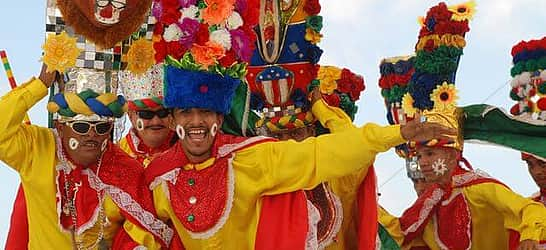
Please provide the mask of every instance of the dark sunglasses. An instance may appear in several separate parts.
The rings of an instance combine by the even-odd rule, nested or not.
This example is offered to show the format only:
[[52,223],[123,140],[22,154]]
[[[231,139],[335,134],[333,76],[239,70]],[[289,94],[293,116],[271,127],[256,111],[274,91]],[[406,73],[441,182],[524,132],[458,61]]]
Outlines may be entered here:
[[147,110],[137,111],[137,114],[139,118],[149,120],[153,119],[156,116],[160,118],[164,118],[168,116],[170,114],[170,110],[168,109],[160,109],[162,110],[155,111],[151,111]]
[[79,121],[76,121],[72,122],[67,122],[66,124],[77,134],[82,135],[86,135],[90,132],[91,128],[94,128],[97,135],[99,135],[99,136],[108,134],[111,130],[113,126],[113,122],[95,122]]

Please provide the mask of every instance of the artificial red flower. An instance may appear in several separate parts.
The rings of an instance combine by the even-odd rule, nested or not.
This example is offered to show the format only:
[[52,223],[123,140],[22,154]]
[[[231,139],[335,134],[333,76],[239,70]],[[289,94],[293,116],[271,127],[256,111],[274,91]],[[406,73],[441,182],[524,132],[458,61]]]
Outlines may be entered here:
[[311,16],[319,14],[321,10],[321,6],[319,2],[319,0],[307,0],[307,1],[304,7],[304,11],[309,15]]
[[164,32],[164,26],[161,24],[156,24],[155,26],[154,24],[154,29],[153,34],[155,35],[162,36]]
[[259,20],[259,13],[260,13],[259,9],[260,5],[260,1],[258,0],[248,0],[247,3],[246,9],[241,13],[239,13],[243,19],[244,21],[244,26],[250,27],[251,29],[258,24]]
[[463,35],[470,30],[468,25],[468,21],[464,20],[466,21],[458,22],[441,22],[436,24],[434,30],[434,34],[441,36],[445,34],[449,34],[465,36]]
[[523,41],[520,42],[514,46],[513,47],[511,51],[511,55],[514,56],[519,53],[523,50],[525,46],[525,42]]
[[539,40],[532,40],[527,43],[527,49],[531,51],[536,50],[541,47],[540,46],[541,44],[540,45]]
[[353,73],[349,70],[347,69],[343,69],[341,74],[341,78],[337,81],[338,85],[338,89],[340,92],[348,94],[352,101],[356,101],[360,98],[360,93],[365,90],[364,80],[362,77]]
[[390,89],[388,78],[390,76],[384,76],[379,79],[379,85],[381,89]]
[[166,44],[165,40],[161,39],[159,42],[155,42],[153,45],[155,53],[155,55],[154,55],[156,63],[162,63],[165,59],[167,55],[167,42]]
[[334,94],[326,95],[323,94],[322,97],[326,102],[329,105],[335,107],[339,107],[340,103],[340,98],[337,94],[333,93]]
[[438,5],[431,8],[429,10],[427,14],[427,19],[428,17],[432,17],[434,18],[436,22],[447,21],[451,20],[452,12],[450,12],[446,4],[442,2],[438,4]]
[[218,60],[221,65],[226,68],[231,66],[235,63],[237,62],[236,55],[234,51],[235,50],[231,50],[227,52],[226,52],[225,56]]
[[172,41],[174,42],[168,42],[167,45],[167,54],[171,56],[178,60],[182,58],[186,51],[186,49],[181,43],[177,41]]
[[169,9],[164,9],[164,10],[161,15],[160,20],[160,22],[166,25],[169,25],[178,22],[181,16],[181,12],[177,9],[175,8],[171,8]]
[[209,28],[207,24],[201,23],[197,33],[195,43],[199,44],[200,45],[205,45],[209,40]]
[[178,0],[159,0],[161,1],[161,5],[163,10],[172,9],[176,9],[176,10],[180,8],[180,4]]

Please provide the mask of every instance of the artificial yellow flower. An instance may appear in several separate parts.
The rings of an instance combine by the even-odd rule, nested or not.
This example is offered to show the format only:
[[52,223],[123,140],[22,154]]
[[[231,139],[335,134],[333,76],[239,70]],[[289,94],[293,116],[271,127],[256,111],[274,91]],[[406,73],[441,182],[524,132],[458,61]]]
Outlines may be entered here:
[[63,31],[62,33],[57,35],[53,34],[49,34],[44,45],[42,47],[44,50],[44,55],[42,56],[42,60],[47,66],[47,72],[52,72],[57,71],[63,74],[67,69],[75,67],[76,62],[82,50],[77,47],[77,38],[68,36],[68,34]]
[[153,66],[155,61],[154,54],[153,43],[145,39],[139,39],[132,44],[127,54],[128,70],[137,75],[144,74],[149,68]]
[[456,21],[460,21],[471,20],[476,12],[476,2],[473,0],[468,2],[452,6],[447,7],[453,14],[451,18],[452,20]]
[[317,77],[320,82],[320,84],[319,88],[321,92],[321,93],[326,94],[328,95],[333,93],[336,88],[337,90],[337,82],[341,77],[342,70],[336,67],[332,66],[321,66],[318,72],[318,76]]
[[407,93],[403,96],[402,101],[402,108],[406,116],[411,118],[414,117],[417,111],[417,110],[414,106],[414,100],[412,96],[408,93]]
[[308,28],[306,29],[305,40],[306,40],[313,44],[318,44],[321,40],[323,36],[323,35],[310,28]]
[[456,102],[458,98],[456,89],[454,84],[448,84],[447,82],[443,82],[442,85],[437,86],[431,94],[430,97],[434,104],[434,109],[438,112],[450,111],[456,108]]

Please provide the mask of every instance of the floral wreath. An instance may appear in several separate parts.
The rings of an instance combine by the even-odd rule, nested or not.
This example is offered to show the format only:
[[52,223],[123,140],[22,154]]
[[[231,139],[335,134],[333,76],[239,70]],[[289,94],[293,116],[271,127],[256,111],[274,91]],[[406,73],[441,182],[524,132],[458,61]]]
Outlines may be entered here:
[[408,93],[403,96],[402,101],[402,105],[406,114],[411,117],[420,110],[435,110],[439,112],[445,112],[455,108],[457,97],[457,93],[453,84],[460,57],[463,53],[463,48],[467,45],[464,36],[469,30],[468,22],[472,17],[475,12],[475,2],[471,1],[470,2],[448,7],[445,3],[441,3],[431,8],[428,12],[426,18],[419,18],[422,27],[419,36],[419,40],[416,46],[415,68],[415,72],[412,76],[408,89]]
[[365,90],[364,78],[361,76],[356,74],[345,68],[341,69],[334,66],[320,66],[317,77],[318,78],[312,81],[308,88],[309,91],[318,86],[324,100],[331,106],[338,107],[345,111],[353,121],[358,108],[354,102],[359,101],[361,92]]
[[152,14],[158,21],[155,27],[153,40],[155,52],[155,59],[157,63],[163,62],[181,69],[193,71],[204,71],[215,74],[226,75],[236,79],[244,80],[246,72],[246,62],[250,60],[255,46],[256,35],[253,30],[258,21],[258,10],[259,2],[255,0],[244,1],[228,0],[155,0],[152,9]]
[[323,20],[322,16],[318,15],[321,10],[321,6],[318,0],[307,0],[305,4],[303,9],[309,16],[305,19],[306,26],[306,30],[305,39],[315,45],[319,43],[324,35],[320,33],[323,27]]

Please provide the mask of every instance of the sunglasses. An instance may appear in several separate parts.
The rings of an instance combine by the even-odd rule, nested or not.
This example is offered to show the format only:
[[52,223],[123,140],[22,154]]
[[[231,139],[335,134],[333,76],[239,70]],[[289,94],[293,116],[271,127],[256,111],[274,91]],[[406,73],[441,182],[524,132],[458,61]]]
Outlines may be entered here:
[[65,123],[77,134],[82,135],[87,135],[90,131],[93,127],[96,133],[96,134],[100,136],[108,134],[111,130],[113,126],[113,122],[95,122],[79,121],[75,121],[73,122],[69,122]]
[[151,120],[152,119],[156,116],[159,118],[165,118],[170,114],[170,110],[168,109],[160,109],[162,110],[155,111],[151,111],[147,110],[137,111],[137,114],[139,118],[147,120]]

